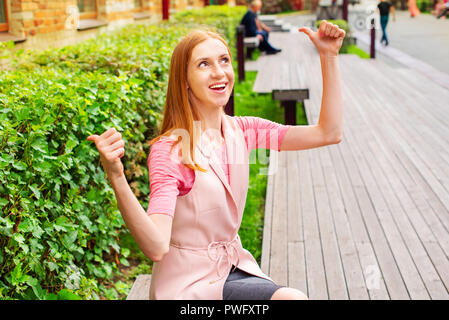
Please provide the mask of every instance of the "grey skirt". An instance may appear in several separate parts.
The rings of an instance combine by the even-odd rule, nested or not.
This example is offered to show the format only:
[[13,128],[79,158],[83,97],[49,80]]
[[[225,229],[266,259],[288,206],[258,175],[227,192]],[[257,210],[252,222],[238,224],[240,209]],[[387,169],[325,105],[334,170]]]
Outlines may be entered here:
[[232,273],[233,267],[225,282],[223,289],[223,300],[270,300],[275,291],[282,287],[269,280],[255,276],[237,268]]

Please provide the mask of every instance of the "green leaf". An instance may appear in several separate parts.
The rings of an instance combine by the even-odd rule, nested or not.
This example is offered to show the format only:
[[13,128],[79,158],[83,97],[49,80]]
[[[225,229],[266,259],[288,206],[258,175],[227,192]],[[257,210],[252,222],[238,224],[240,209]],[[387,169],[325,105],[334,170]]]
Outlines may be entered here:
[[74,293],[66,289],[61,289],[57,294],[58,300],[81,300],[81,297],[80,297]]
[[34,185],[30,185],[29,187],[35,195],[38,200],[39,198],[40,200],[41,194],[37,187],[37,184],[32,184]]
[[19,244],[23,244],[25,242],[25,238],[23,237],[24,236],[18,233],[15,233],[13,237],[13,239],[19,243]]
[[45,296],[45,300],[58,300],[58,296],[55,294],[48,294]]
[[97,194],[97,190],[92,188],[93,189],[90,189],[86,196],[88,201],[91,202],[92,202],[98,198]]
[[31,144],[31,147],[36,150],[44,154],[48,152],[48,148],[47,143],[45,139],[41,137],[38,138],[33,140]]
[[71,224],[68,218],[64,216],[61,216],[56,219],[54,227],[56,231],[68,231],[68,229],[73,228],[73,224]]
[[43,290],[38,280],[32,277],[29,277],[27,281],[27,282],[31,287],[33,291],[37,298],[41,300],[45,300],[47,295],[47,292]]
[[63,172],[60,174],[67,182],[68,180],[68,182],[72,180],[72,179],[71,175],[67,172]]
[[48,266],[50,271],[58,270],[59,268],[57,264],[53,262],[47,261]]
[[8,200],[4,198],[0,198],[0,208],[6,206],[8,204]]
[[24,162],[20,161],[19,162],[15,162],[13,163],[13,167],[18,170],[22,171],[26,169],[26,164]]
[[63,244],[67,249],[71,250],[72,249],[72,245],[75,241],[77,239],[78,231],[76,230],[69,232],[65,235],[63,236],[62,241]]
[[130,266],[130,264],[126,258],[120,258],[120,264],[124,266]]
[[78,140],[74,135],[70,134],[69,137],[69,139],[66,144],[66,152],[70,152],[75,147],[79,144],[79,142]]
[[15,286],[23,282],[25,277],[25,276],[22,272],[22,264],[20,263],[18,263],[15,267],[11,273],[11,284]]

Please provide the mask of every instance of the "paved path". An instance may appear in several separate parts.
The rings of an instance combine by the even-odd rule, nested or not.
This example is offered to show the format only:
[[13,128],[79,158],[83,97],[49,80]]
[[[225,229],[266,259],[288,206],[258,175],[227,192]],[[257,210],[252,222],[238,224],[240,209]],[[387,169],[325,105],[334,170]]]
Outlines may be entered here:
[[[449,19],[437,19],[433,16],[428,14],[422,14],[414,19],[410,17],[408,11],[398,11],[396,13],[396,21],[390,20],[387,27],[387,34],[389,38],[390,44],[387,48],[380,45],[379,41],[382,35],[381,29],[376,30],[376,58],[388,64],[392,67],[396,67],[401,68],[406,67],[417,70],[442,86],[449,88]],[[349,17],[351,28],[355,37],[359,40],[357,45],[369,53],[370,34],[369,30],[363,25],[363,19],[369,15],[366,13],[366,7],[358,6],[356,10],[350,8]],[[296,26],[312,26],[316,16],[312,14],[310,15],[293,15],[281,17],[282,20]],[[362,27],[358,22],[362,21]]]
[[[387,26],[387,34],[391,47],[402,51],[417,59],[421,60],[446,73],[449,74],[449,20],[441,19],[437,19],[433,16],[428,14],[422,14],[412,19],[407,11],[396,11],[396,19],[395,23],[391,18]],[[376,38],[380,40],[382,32],[379,30]]]

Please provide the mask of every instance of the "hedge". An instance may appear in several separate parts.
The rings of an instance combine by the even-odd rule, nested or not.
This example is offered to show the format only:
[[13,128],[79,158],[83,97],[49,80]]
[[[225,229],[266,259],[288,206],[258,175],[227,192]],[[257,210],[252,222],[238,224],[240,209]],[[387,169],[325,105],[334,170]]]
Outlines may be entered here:
[[98,299],[101,294],[99,279],[110,279],[120,264],[127,265],[126,257],[129,250],[120,247],[120,236],[127,231],[116,204],[114,194],[100,165],[98,152],[86,137],[94,133],[99,134],[113,125],[121,132],[126,143],[125,172],[130,185],[141,203],[147,204],[149,192],[148,173],[146,164],[149,148],[146,142],[152,138],[163,107],[170,58],[172,50],[181,37],[200,25],[195,22],[207,15],[206,22],[225,35],[232,47],[235,27],[246,8],[240,7],[215,6],[181,13],[173,18],[173,22],[154,25],[130,25],[120,30],[107,33],[77,45],[43,51],[16,50],[9,45],[0,46],[0,58],[7,59],[6,68],[0,76],[0,299]]

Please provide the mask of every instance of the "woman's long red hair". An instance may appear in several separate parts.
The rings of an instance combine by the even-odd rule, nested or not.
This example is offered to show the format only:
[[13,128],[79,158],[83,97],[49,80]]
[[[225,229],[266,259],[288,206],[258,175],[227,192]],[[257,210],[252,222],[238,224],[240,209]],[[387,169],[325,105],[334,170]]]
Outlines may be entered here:
[[164,136],[177,135],[178,140],[173,145],[171,150],[184,139],[177,133],[179,129],[188,133],[189,141],[183,141],[182,146],[189,146],[182,149],[183,164],[194,170],[206,171],[195,162],[194,151],[199,138],[199,131],[194,129],[194,121],[202,120],[199,113],[193,107],[189,99],[187,84],[187,67],[192,54],[193,49],[200,43],[211,38],[220,40],[226,47],[231,58],[231,54],[229,48],[225,40],[218,34],[214,32],[202,30],[196,30],[184,37],[175,48],[172,55],[170,64],[168,85],[165,104],[163,114],[163,120],[159,129],[159,135],[150,141],[150,146]]

